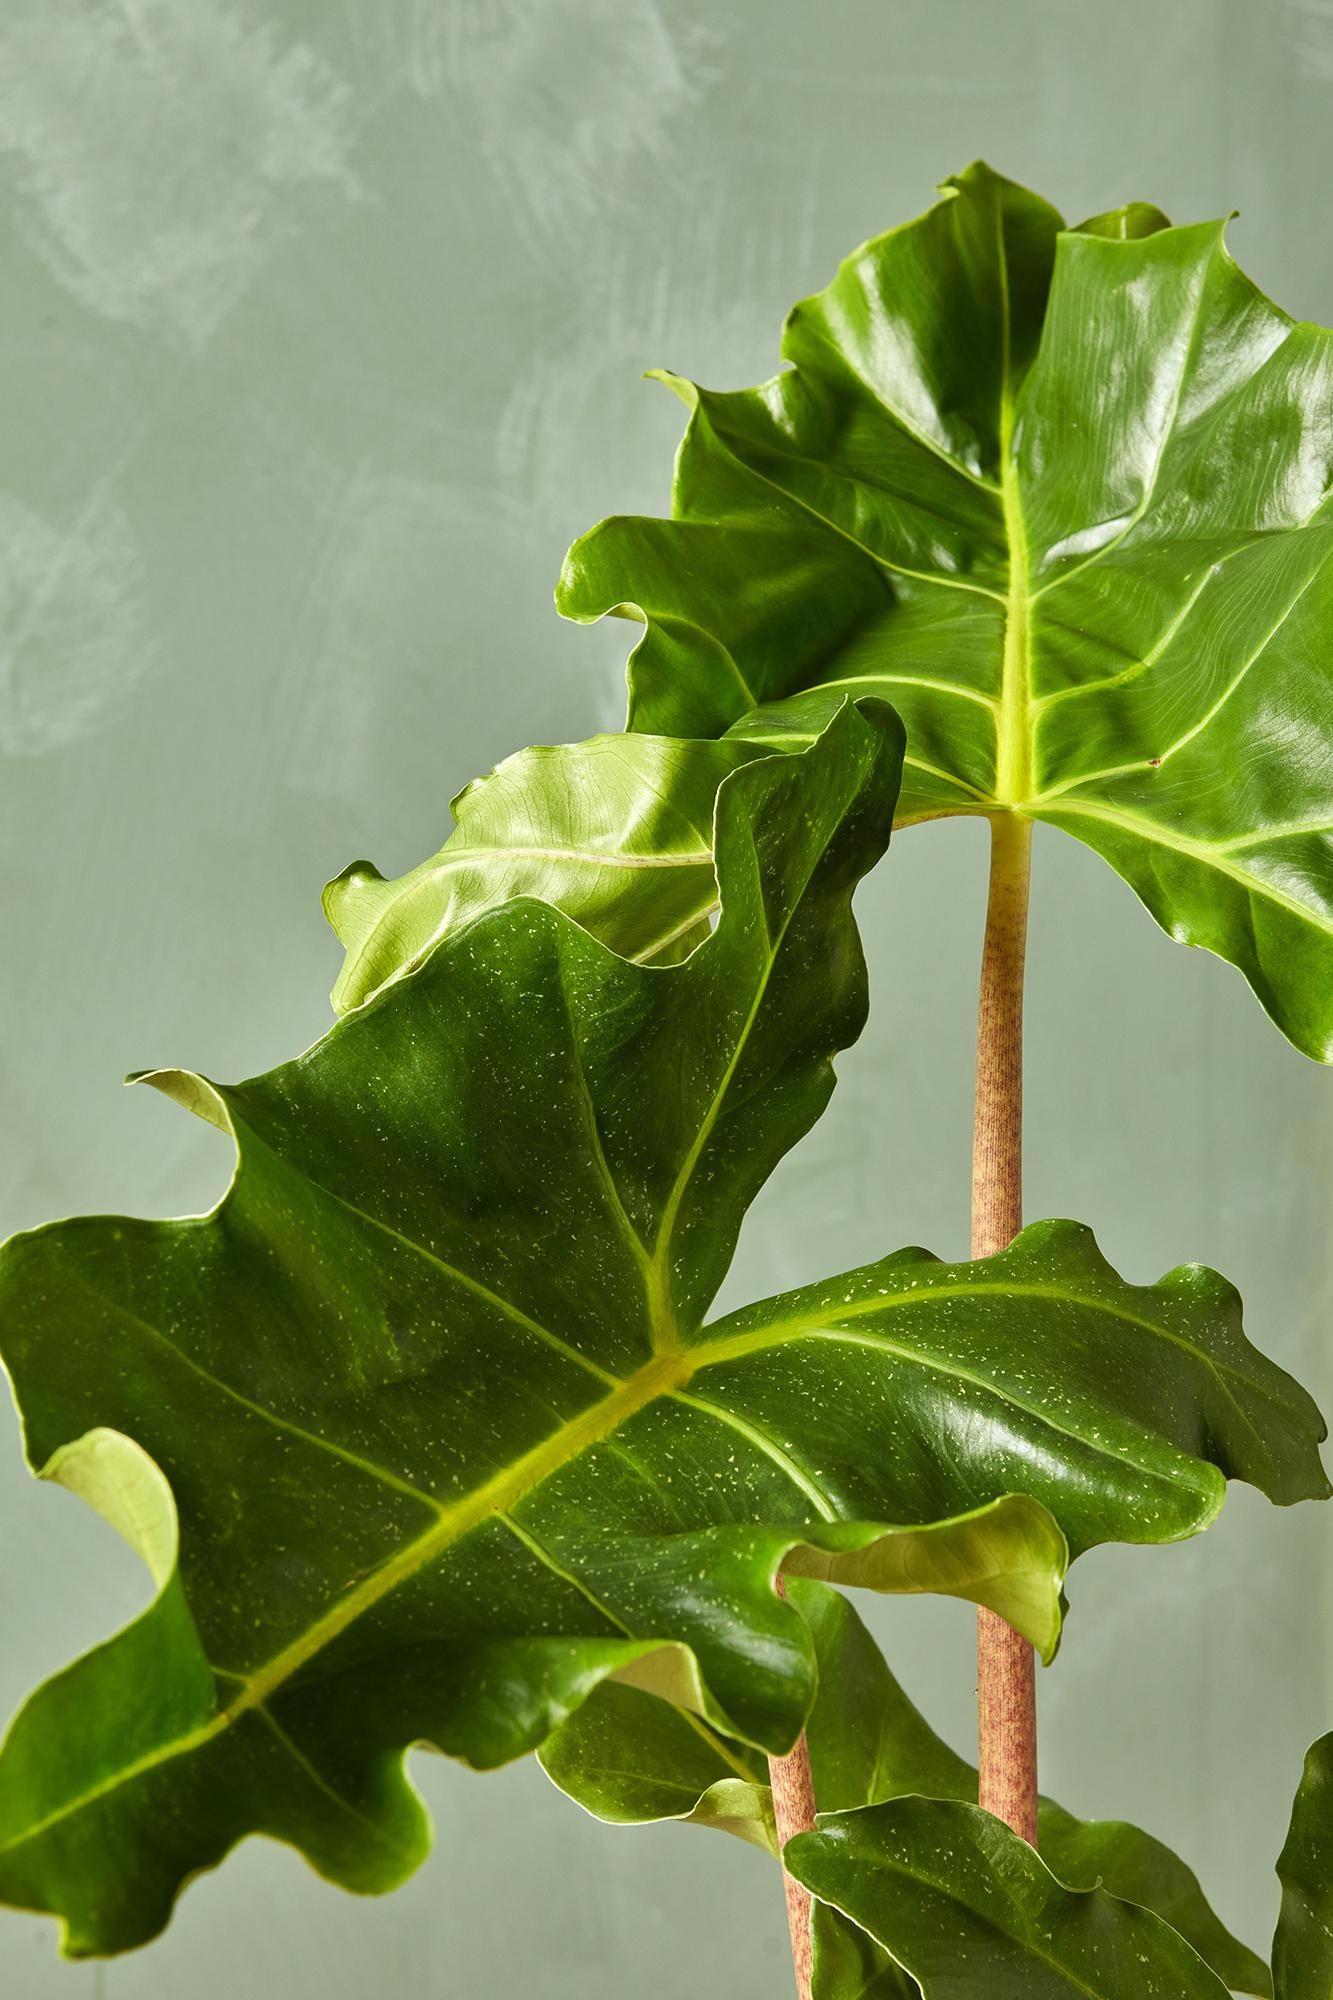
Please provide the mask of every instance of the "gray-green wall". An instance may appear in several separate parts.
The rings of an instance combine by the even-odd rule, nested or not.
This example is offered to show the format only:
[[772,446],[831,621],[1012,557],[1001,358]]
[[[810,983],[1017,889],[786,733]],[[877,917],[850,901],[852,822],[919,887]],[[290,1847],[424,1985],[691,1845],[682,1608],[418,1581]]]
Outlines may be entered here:
[[[639,371],[659,363],[727,387],[770,373],[782,311],[860,239],[924,206],[933,181],[980,153],[1077,216],[1142,196],[1185,218],[1240,208],[1233,248],[1295,313],[1333,321],[1333,7],[1321,0],[420,0],[5,0],[1,9],[0,748],[4,754],[4,1222],[106,1207],[161,1214],[208,1205],[225,1183],[223,1142],[155,1096],[119,1089],[127,1068],[177,1060],[231,1078],[281,1060],[321,1032],[337,953],[317,909],[323,878],[361,852],[396,872],[439,842],[451,791],[514,747],[619,725],[625,627],[562,628],[549,597],[565,543],[604,512],[664,507],[680,409]],[[340,1897],[287,1852],[253,1842],[189,1894],[165,1942],[103,1969],[60,1965],[46,1923],[0,1917],[0,1981],[15,2000],[337,2000],[366,1994],[771,2000],[787,1991],[779,1889],[761,1856],[695,1830],[604,1831],[557,1797],[533,1764],[483,1779],[420,1756],[413,1766],[438,1818],[438,1853],[407,1891],[375,1905]],[[1030,1011],[1028,1212],[1087,1218],[1126,1273],[1143,1281],[1189,1257],[1216,1262],[1243,1287],[1254,1337],[1331,1401],[1330,1080],[1283,1045],[1231,971],[1168,943],[1096,858],[1043,828],[1037,842]],[[1066,1652],[1042,1683],[1044,1782],[1080,1811],[1137,1817],[1182,1846],[1233,1919],[1262,1941],[1274,1914],[1273,1860],[1305,1743],[1331,1721],[1328,1523],[1236,1493],[1212,1533],[1183,1549],[1096,1554],[1076,1572]],[[964,823],[909,833],[863,896],[876,1010],[828,1117],[758,1203],[731,1284],[766,1290],[909,1241],[964,1252],[971,1048],[985,837]],[[71,1498],[28,1484],[7,1414],[0,1474],[0,1695],[5,1705],[145,1600],[135,1563]],[[959,1606],[872,1606],[896,1667],[961,1744],[969,1733],[970,1619]]]

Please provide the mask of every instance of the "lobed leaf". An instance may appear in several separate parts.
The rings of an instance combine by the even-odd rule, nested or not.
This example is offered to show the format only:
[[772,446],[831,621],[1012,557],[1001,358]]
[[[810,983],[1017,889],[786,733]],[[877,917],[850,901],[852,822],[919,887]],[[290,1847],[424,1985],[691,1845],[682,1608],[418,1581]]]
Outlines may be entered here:
[[1030,1225],[999,1256],[949,1265],[918,1248],[732,1313],[708,1328],[708,1390],[733,1416],[781,1438],[786,1409],[803,1407],[802,1451],[814,1453],[822,1489],[842,1514],[859,1514],[865,1494],[902,1481],[902,1489],[974,1505],[996,1488],[1026,1492],[1051,1509],[1075,1556],[1100,1541],[1167,1542],[1201,1531],[1216,1517],[1229,1477],[1252,1483],[1279,1505],[1330,1495],[1318,1448],[1327,1430],[1309,1394],[1244,1338],[1239,1295],[1220,1275],[1199,1265],[1181,1266],[1152,1286],[1128,1285],[1103,1258],[1089,1229],[1057,1219]]
[[1153,1913],[1104,1889],[1072,1890],[1061,1884],[1037,1853],[999,1821],[975,1806],[916,1797],[820,1818],[817,1831],[799,1835],[783,1850],[787,1867],[812,1893],[866,1931],[919,1986],[925,2000],[969,2000],[981,1990],[998,2000],[1068,2000],[1222,2000],[1228,1989],[1176,1930]]
[[126,1949],[160,1930],[182,1882],[250,1831],[285,1839],[345,1887],[385,1889],[426,1851],[426,1820],[402,1770],[405,1747],[420,1738],[484,1767],[532,1748],[610,1672],[675,1695],[736,1734],[782,1749],[797,1735],[814,1688],[809,1635],[771,1586],[794,1543],[819,1543],[819,1566],[891,1587],[955,1589],[996,1604],[1050,1647],[1065,1556],[1060,1532],[1036,1503],[1008,1497],[946,1522],[841,1522],[759,1430],[688,1394],[699,1320],[727,1264],[746,1202],[828,1097],[832,1052],[859,1032],[867,1003],[850,890],[885,842],[901,747],[894,722],[847,712],[806,759],[766,759],[729,780],[717,808],[724,909],[717,930],[685,966],[654,971],[627,963],[545,905],[518,900],[453,933],[420,970],[287,1067],[230,1090],[172,1071],[152,1080],[234,1136],[240,1161],[231,1191],[213,1216],[168,1224],[86,1218],[16,1239],[0,1266],[0,1335],[34,1467],[85,1493],[145,1555],[160,1592],[140,1620],[39,1690],[18,1717],[0,1759],[0,1895],[59,1914],[70,1953]]
[[991,1605],[1050,1656],[1058,1638],[1066,1540],[1171,1538],[1206,1524],[1230,1472],[1285,1500],[1323,1489],[1314,1405],[1243,1340],[1235,1295],[1208,1273],[1125,1287],[1073,1225],[1039,1225],[991,1267],[945,1267],[917,1251],[704,1327],[749,1200],[828,1099],[834,1054],[861,1030],[867,995],[850,894],[887,840],[902,748],[895,718],[846,708],[805,755],[755,760],[725,779],[715,809],[718,927],[680,966],[636,966],[543,902],[514,899],[447,933],[415,972],[345,1019],[298,1061],[233,1088],[174,1071],[151,1080],[234,1137],[237,1177],[212,1216],[164,1224],[89,1217],[15,1239],[0,1262],[0,1338],[34,1467],[84,1491],[149,1559],[160,1593],[136,1624],[36,1692],[0,1752],[0,1896],[60,1914],[71,1953],[125,1949],[160,1929],[182,1882],[250,1831],[290,1840],[335,1882],[370,1890],[399,1882],[426,1850],[425,1817],[402,1771],[405,1747],[422,1740],[485,1768],[534,1748],[611,1674],[692,1707],[714,1731],[774,1751],[791,1745],[815,1695],[811,1634],[772,1588],[778,1570],[888,1590],[948,1592]]
[[782,337],[787,370],[755,390],[721,394],[663,375],[689,409],[668,521],[613,517],[573,546],[556,597],[564,615],[585,622],[615,611],[644,625],[630,664],[630,729],[798,747],[848,693],[892,699],[909,732],[900,820],[1010,812],[1061,827],[1107,858],[1171,935],[1236,964],[1282,1031],[1310,1056],[1333,1060],[1333,423],[1333,334],[1289,319],[1235,267],[1220,222],[1176,227],[1142,204],[1066,230],[1048,204],[978,164],[946,184],[937,207],[857,249],[826,290],[794,307]]
[[[674,1818],[721,1828],[777,1853],[765,1762],[752,1751],[711,1732],[700,1719],[639,1690],[607,1682],[547,1740],[538,1757],[554,1783],[593,1815],[619,1825]],[[827,1586],[794,1580],[786,1587],[812,1633],[818,1669],[818,1691],[806,1728],[817,1800],[824,1811],[843,1812],[909,1795],[976,1803],[977,1770],[939,1737],[907,1698],[851,1603]],[[1131,1824],[1079,1820],[1050,1799],[1040,1804],[1040,1852],[1056,1877],[1074,1889],[1100,1887],[1151,1910],[1175,1927],[1230,1989],[1262,1996],[1272,1991],[1266,1964],[1229,1934],[1210,1907],[1193,1872],[1163,1844]],[[824,1905],[816,1905],[816,2000],[852,2000],[852,1995],[908,1992],[907,1977],[888,1960],[881,1946]]]

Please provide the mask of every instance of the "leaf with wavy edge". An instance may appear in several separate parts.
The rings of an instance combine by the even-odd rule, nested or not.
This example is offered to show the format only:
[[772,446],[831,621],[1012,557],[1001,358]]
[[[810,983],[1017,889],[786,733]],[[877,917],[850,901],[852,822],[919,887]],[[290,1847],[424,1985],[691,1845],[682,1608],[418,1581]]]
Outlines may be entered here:
[[385,881],[371,863],[356,861],[325,888],[323,908],[347,954],[332,996],[336,1012],[347,1012],[417,965],[445,932],[516,895],[535,895],[556,905],[623,956],[651,965],[677,962],[705,936],[718,904],[713,858],[713,815],[718,786],[730,772],[770,751],[758,744],[604,735],[579,744],[524,749],[464,789],[451,804],[457,826],[439,853],[395,881]]
[[817,1829],[786,1843],[785,1864],[814,1894],[868,1933],[915,1980],[927,2000],[970,2000],[970,1995],[1020,1994],[1033,2000],[1224,2000],[1228,1989],[1178,1932],[1154,1913],[1101,1887],[1075,1891],[1062,1884],[1035,1851],[998,1820],[974,1806],[913,1796],[855,1811],[820,1816]]
[[[634,1688],[607,1681],[544,1744],[538,1758],[555,1784],[596,1817],[621,1825],[673,1819],[721,1828],[777,1854],[765,1761],[745,1746],[727,1742],[698,1718]],[[907,1697],[851,1603],[825,1585],[792,1581],[787,1592],[813,1634],[819,1685],[806,1730],[817,1798],[825,1811],[845,1811],[911,1794],[976,1803],[977,1770],[938,1737]],[[1181,1933],[1230,1988],[1259,1996],[1271,1991],[1266,1964],[1229,1934],[1209,1906],[1193,1872],[1161,1842],[1125,1822],[1082,1822],[1047,1798],[1040,1807],[1040,1852],[1060,1881],[1083,1890],[1097,1886],[1151,1909]],[[854,1995],[908,1990],[879,1947],[823,1905],[816,1905],[816,2000],[851,2000]]]
[[[0,1265],[0,1346],[16,1386],[31,1463],[85,1484],[162,1565],[170,1539],[159,1513],[82,1471],[115,1431],[163,1472],[181,1519],[180,1560],[144,1619],[36,1693],[0,1755],[0,1895],[63,1915],[72,1952],[124,1948],[161,1927],[181,1880],[254,1830],[291,1840],[332,1878],[365,1889],[398,1882],[425,1849],[423,1817],[401,1769],[404,1746],[422,1738],[484,1767],[532,1749],[611,1672],[693,1706],[712,1727],[771,1750],[791,1744],[814,1694],[809,1632],[771,1588],[778,1568],[881,1588],[948,1592],[991,1604],[1050,1655],[1057,1639],[1065,1539],[1032,1484],[1067,1512],[1077,1540],[1187,1533],[1212,1516],[1226,1467],[1286,1500],[1320,1482],[1313,1406],[1240,1336],[1234,1294],[1200,1274],[1126,1288],[1068,1224],[1030,1231],[991,1275],[909,1254],[772,1306],[702,1327],[750,1198],[828,1099],[832,1054],[860,1032],[867,998],[850,892],[887,837],[902,741],[894,719],[846,710],[806,755],[762,759],[726,780],[716,809],[720,923],[683,966],[645,969],[617,956],[547,904],[518,899],[449,934],[415,974],[345,1020],[299,1061],[232,1089],[173,1071],[152,1080],[235,1137],[238,1175],[213,1216],[170,1224],[87,1218],[16,1239]],[[1123,1339],[1122,1374],[1096,1356]]]
[[[1101,1541],[1166,1542],[1197,1533],[1217,1516],[1229,1477],[1252,1483],[1279,1505],[1330,1496],[1318,1449],[1327,1429],[1309,1394],[1244,1338],[1239,1295],[1220,1275],[1199,1265],[1181,1266],[1152,1286],[1129,1285],[1104,1260],[1088,1228],[1056,1219],[1029,1225],[1002,1254],[952,1266],[917,1248],[733,1313],[710,1326],[710,1395],[723,1396],[732,1415],[782,1438],[784,1397],[803,1397],[809,1406],[800,1450],[815,1453],[821,1484],[842,1513],[858,1514],[861,1496],[889,1463],[929,1491],[975,1505],[1000,1477],[1052,1508],[1075,1555]],[[756,1351],[770,1359],[761,1376],[746,1366]],[[862,1373],[867,1354],[876,1358],[873,1391]]]
[[1329,2000],[1333,1993],[1333,1732],[1314,1744],[1307,1756],[1287,1839],[1276,1867],[1282,1886],[1281,1910],[1273,1947],[1273,1966],[1276,2000]]
[[1048,204],[978,164],[947,184],[936,208],[856,250],[826,290],[794,308],[782,338],[787,371],[756,390],[719,394],[665,375],[691,412],[673,483],[672,520],[611,518],[573,546],[556,599],[567,617],[587,621],[615,611],[645,626],[630,666],[631,730],[798,744],[848,692],[892,700],[909,734],[900,819],[1011,812],[1060,826],[1104,855],[1172,935],[1238,965],[1282,1032],[1311,1056],[1333,1060],[1333,421],[1333,335],[1290,320],[1237,270],[1216,223],[1175,228],[1142,204],[1066,231]]
[[778,1441],[707,1397],[709,1347],[699,1323],[729,1260],[745,1204],[828,1098],[832,1052],[856,1037],[866,1013],[865,974],[849,906],[853,883],[882,850],[901,756],[897,723],[846,712],[806,759],[768,758],[729,779],[717,807],[724,908],[717,930],[684,967],[650,970],[626,962],[544,904],[514,901],[452,934],[421,968],[294,1063],[233,1089],[174,1072],[152,1080],[234,1136],[240,1160],[232,1189],[213,1216],[172,1223],[86,1218],[16,1239],[0,1266],[0,1335],[34,1467],[85,1493],[149,1560],[160,1594],[135,1624],[36,1692],[0,1755],[0,1894],[60,1914],[71,1953],[124,1949],[160,1929],[182,1881],[252,1831],[292,1841],[332,1879],[362,1890],[392,1886],[422,1857],[428,1830],[402,1768],[405,1746],[420,1738],[484,1767],[533,1748],[609,1672],[670,1693],[741,1737],[783,1749],[796,1736],[814,1688],[809,1635],[772,1589],[783,1558],[886,1589],[957,1591],[1000,1606],[1049,1653],[1058,1627],[1064,1539],[1038,1503],[997,1494],[963,1517],[850,1522]]

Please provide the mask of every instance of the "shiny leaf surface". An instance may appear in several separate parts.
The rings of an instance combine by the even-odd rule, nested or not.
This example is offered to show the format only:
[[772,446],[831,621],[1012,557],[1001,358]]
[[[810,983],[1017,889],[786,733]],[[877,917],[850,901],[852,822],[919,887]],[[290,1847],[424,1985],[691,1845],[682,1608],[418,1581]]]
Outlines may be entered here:
[[[802,1451],[814,1451],[820,1486],[840,1513],[860,1514],[864,1497],[887,1477],[963,1505],[977,1505],[996,1489],[1025,1491],[1051,1508],[1075,1555],[1101,1541],[1164,1542],[1199,1532],[1217,1516],[1228,1478],[1244,1479],[1280,1505],[1330,1495],[1318,1448],[1326,1428],[1309,1394],[1244,1338],[1239,1295],[1217,1272],[1184,1265],[1150,1286],[1129,1285],[1104,1260],[1089,1229],[1059,1220],[1031,1224],[1000,1255],[973,1263],[947,1265],[918,1248],[735,1312],[709,1327],[709,1393],[737,1417],[781,1438],[788,1398],[805,1399]],[[766,1369],[752,1373],[748,1362],[759,1352],[771,1358]]]
[[516,895],[533,895],[556,905],[622,955],[643,963],[673,963],[701,941],[718,906],[713,856],[713,815],[718,786],[731,771],[767,752],[762,745],[625,735],[597,737],[580,744],[524,749],[466,788],[451,804],[457,826],[438,854],[395,881],[385,881],[369,862],[355,862],[325,888],[324,909],[347,954],[332,999],[340,1014],[363,1003],[390,980],[415,967],[444,933]]
[[1179,1272],[1157,1287],[1125,1287],[1073,1224],[1039,1225],[991,1266],[944,1266],[916,1251],[704,1327],[748,1201],[828,1100],[834,1054],[861,1030],[867,995],[850,894],[887,839],[902,746],[895,718],[845,708],[806,754],[754,761],[725,780],[715,809],[719,924],[683,965],[636,966],[542,901],[511,900],[446,935],[423,963],[293,1064],[231,1089],[176,1071],[152,1080],[236,1140],[234,1186],[213,1216],[166,1224],[92,1217],[16,1239],[0,1266],[0,1345],[17,1390],[31,1464],[87,1496],[145,1556],[160,1594],[137,1624],[37,1691],[0,1755],[0,1895],[61,1914],[73,1953],[126,1948],[162,1926],[181,1882],[250,1831],[290,1840],[335,1881],[366,1890],[398,1882],[424,1853],[428,1829],[401,1762],[418,1739],[484,1767],[533,1749],[611,1673],[694,1708],[712,1730],[772,1750],[791,1744],[815,1693],[810,1631],[772,1589],[776,1571],[990,1603],[1050,1655],[1057,1640],[1066,1540],[1173,1538],[1210,1520],[1230,1473],[1283,1499],[1322,1489],[1314,1406],[1243,1340],[1235,1295],[1211,1273]]
[[[764,1760],[708,1730],[701,1720],[635,1688],[606,1682],[544,1745],[539,1758],[554,1783],[595,1816],[621,1825],[673,1818],[722,1828],[777,1853]],[[912,1794],[975,1804],[977,1770],[943,1741],[910,1702],[854,1608],[843,1596],[823,1585],[794,1581],[787,1588],[813,1636],[818,1667],[818,1692],[806,1729],[820,1809],[836,1813]],[[1040,1807],[1040,1852],[1055,1875],[1073,1889],[1098,1887],[1152,1910],[1179,1931],[1231,1989],[1261,1996],[1271,1991],[1267,1965],[1225,1930],[1188,1866],[1152,1836],[1125,1822],[1081,1821],[1047,1798]],[[899,1993],[903,1978],[872,1940],[822,1905],[817,1923],[816,2000],[848,2000],[863,1992]]]
[[631,729],[799,745],[847,692],[889,698],[907,722],[908,751],[900,818],[1011,811],[1061,827],[1104,855],[1172,935],[1238,965],[1281,1030],[1311,1056],[1333,1060],[1333,335],[1283,314],[1237,269],[1217,222],[1176,228],[1142,204],[1065,231],[1047,203],[976,165],[947,185],[937,207],[855,251],[826,290],[795,307],[782,338],[786,371],[756,390],[720,394],[665,376],[690,411],[667,520],[611,518],[573,547],[557,597],[566,616],[587,621],[617,611],[645,627],[631,662]]
[[[0,1894],[61,1916],[71,1953],[125,1949],[159,1930],[182,1881],[252,1831],[292,1841],[332,1880],[363,1890],[391,1887],[422,1858],[429,1834],[402,1756],[419,1739],[485,1767],[535,1747],[606,1674],[619,1671],[688,1703],[737,1736],[785,1749],[814,1692],[811,1640],[772,1582],[794,1543],[818,1569],[887,1588],[956,1590],[996,1604],[1050,1647],[1065,1556],[1059,1531],[1036,1502],[1004,1498],[941,1526],[886,1486],[902,1530],[846,1521],[778,1441],[703,1392],[710,1355],[698,1325],[727,1264],[746,1202],[827,1099],[832,1053],[859,1032],[867,1001],[849,894],[883,846],[898,770],[896,726],[847,711],[807,759],[766,759],[729,780],[717,810],[724,908],[717,930],[684,967],[632,966],[544,904],[516,901],[453,934],[420,970],[287,1067],[228,1090],[175,1071],[153,1080],[234,1136],[240,1161],[231,1191],[213,1216],[168,1224],[91,1217],[15,1239],[0,1267],[0,1335],[34,1467],[86,1496],[145,1557],[159,1594],[137,1623],[41,1688],[17,1718],[0,1760]],[[783,1430],[800,1455],[800,1404]]]
[[1282,1886],[1281,1910],[1273,1950],[1273,1969],[1276,2000],[1329,2000],[1333,1993],[1333,1736],[1322,1737],[1309,1751],[1294,1807],[1289,1833],[1277,1866]]
[[1067,2000],[1224,2000],[1228,1989],[1175,1930],[1152,1912],[1099,1888],[1077,1891],[1063,1886],[1038,1855],[999,1821],[974,1806],[915,1797],[821,1818],[817,1832],[797,1836],[784,1850],[788,1868],[818,1897],[866,1931],[913,1977],[928,2000]]

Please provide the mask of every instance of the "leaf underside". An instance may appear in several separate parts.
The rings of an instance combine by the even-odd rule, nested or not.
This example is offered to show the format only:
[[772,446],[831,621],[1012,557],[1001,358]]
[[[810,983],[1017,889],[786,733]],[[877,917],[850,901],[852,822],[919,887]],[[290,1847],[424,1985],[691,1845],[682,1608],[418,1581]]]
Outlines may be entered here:
[[615,611],[645,626],[630,663],[632,731],[800,746],[847,694],[883,696],[901,712],[909,735],[899,821],[1010,811],[1063,828],[1105,856],[1171,935],[1236,964],[1282,1031],[1310,1056],[1333,1059],[1333,347],[1328,331],[1291,321],[1235,267],[1218,222],[1174,228],[1142,204],[1067,231],[1046,203],[978,164],[947,184],[937,207],[853,252],[828,288],[794,308],[783,335],[784,372],[758,389],[720,394],[665,375],[691,412],[674,479],[671,519],[611,518],[574,545],[556,598],[564,614],[585,622]]
[[651,965],[676,963],[702,941],[719,906],[713,851],[713,812],[718,786],[735,769],[769,752],[766,745],[737,741],[689,742],[638,735],[604,735],[579,744],[522,749],[452,801],[457,827],[439,853],[395,881],[385,881],[370,862],[354,862],[324,890],[324,910],[347,954],[332,996],[336,1012],[348,1012],[420,962],[444,933],[519,895],[535,896],[562,909],[621,955]]
[[[721,1828],[777,1853],[765,1762],[757,1753],[719,1737],[697,1718],[637,1689],[607,1681],[543,1746],[539,1758],[553,1782],[595,1816],[622,1824],[674,1818]],[[813,1636],[819,1687],[806,1729],[816,1796],[825,1811],[842,1812],[912,1794],[976,1804],[977,1771],[938,1737],[908,1699],[850,1602],[825,1585],[793,1581],[787,1589]],[[1084,1890],[1100,1885],[1115,1895],[1150,1909],[1180,1932],[1230,1989],[1261,1996],[1271,1991],[1267,1965],[1228,1933],[1209,1906],[1191,1869],[1159,1842],[1128,1823],[1079,1821],[1052,1800],[1041,1801],[1039,1851],[1060,1882]],[[917,1992],[874,1941],[826,1905],[817,1905],[815,2000],[852,2000],[855,1995]]]

